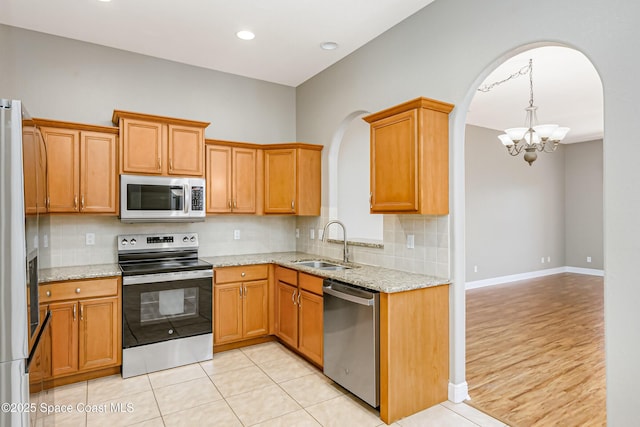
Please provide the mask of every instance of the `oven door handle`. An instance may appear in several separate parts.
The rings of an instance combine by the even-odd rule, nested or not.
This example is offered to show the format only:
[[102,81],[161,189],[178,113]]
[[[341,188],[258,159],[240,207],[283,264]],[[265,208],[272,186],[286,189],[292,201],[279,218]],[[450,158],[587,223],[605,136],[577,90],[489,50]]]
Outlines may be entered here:
[[123,276],[123,286],[133,285],[137,285],[153,283],[195,279],[208,278],[213,278],[213,269],[206,269],[204,270],[195,270],[179,272],[146,274],[145,275]]

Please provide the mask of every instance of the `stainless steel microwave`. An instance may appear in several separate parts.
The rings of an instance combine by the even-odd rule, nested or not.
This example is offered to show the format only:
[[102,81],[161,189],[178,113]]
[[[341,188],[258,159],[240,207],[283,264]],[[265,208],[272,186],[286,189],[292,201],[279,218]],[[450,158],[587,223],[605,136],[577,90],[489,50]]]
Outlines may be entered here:
[[122,222],[171,222],[175,221],[190,222],[204,221],[206,213],[205,206],[205,182],[204,178],[146,176],[132,175],[120,175],[120,218]]

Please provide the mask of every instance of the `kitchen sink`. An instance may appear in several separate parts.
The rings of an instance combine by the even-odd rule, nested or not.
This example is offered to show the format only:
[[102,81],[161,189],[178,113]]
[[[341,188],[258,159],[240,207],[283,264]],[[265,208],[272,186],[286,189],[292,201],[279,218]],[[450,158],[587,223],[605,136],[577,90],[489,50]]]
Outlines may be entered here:
[[322,270],[343,270],[350,269],[351,267],[343,265],[325,261],[319,260],[307,260],[305,261],[300,261],[294,262],[294,264],[302,266],[314,268]]

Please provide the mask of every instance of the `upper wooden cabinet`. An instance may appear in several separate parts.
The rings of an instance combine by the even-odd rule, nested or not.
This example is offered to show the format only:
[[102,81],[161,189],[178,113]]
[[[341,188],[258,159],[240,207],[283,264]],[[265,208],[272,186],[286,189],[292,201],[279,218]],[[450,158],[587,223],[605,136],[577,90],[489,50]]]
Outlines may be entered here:
[[264,213],[272,214],[320,215],[321,199],[321,163],[323,146],[307,144],[280,144],[266,146],[264,153]]
[[262,169],[261,165],[262,151],[251,144],[238,143],[226,141],[206,140],[206,147],[205,151],[206,163],[207,198],[206,203],[208,213],[231,213],[252,214],[259,213],[258,192],[258,178]]
[[40,125],[45,142],[48,174],[47,193],[47,205],[49,212],[111,213],[116,214],[118,210],[117,154],[117,128],[81,124],[40,119],[33,119]]
[[119,167],[120,173],[183,176],[204,176],[204,130],[210,123],[115,110],[111,121],[120,127],[120,142]]
[[370,182],[370,213],[409,213],[439,215],[449,214],[448,162],[448,114],[454,109],[454,105],[426,98],[418,98],[399,105],[362,118],[370,124],[371,171]]

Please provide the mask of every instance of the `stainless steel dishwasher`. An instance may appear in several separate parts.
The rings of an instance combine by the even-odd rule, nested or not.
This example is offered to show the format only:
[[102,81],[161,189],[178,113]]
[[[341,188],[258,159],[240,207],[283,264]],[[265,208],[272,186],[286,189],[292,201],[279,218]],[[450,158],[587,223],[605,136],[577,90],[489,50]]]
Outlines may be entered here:
[[360,288],[331,279],[325,279],[323,283],[324,303],[324,374],[373,407],[379,407],[379,292]]

